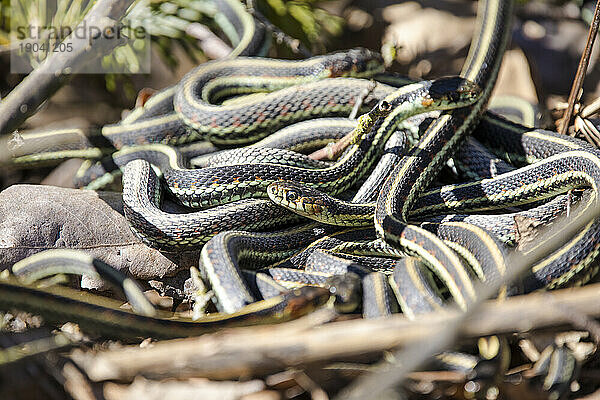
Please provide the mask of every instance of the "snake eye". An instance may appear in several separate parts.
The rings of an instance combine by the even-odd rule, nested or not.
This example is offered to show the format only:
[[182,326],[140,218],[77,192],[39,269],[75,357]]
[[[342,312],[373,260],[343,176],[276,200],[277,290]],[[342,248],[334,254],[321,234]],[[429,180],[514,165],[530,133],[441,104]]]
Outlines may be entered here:
[[299,197],[298,194],[294,191],[288,191],[286,195],[286,200],[291,203],[291,202],[295,202],[298,198]]
[[381,101],[379,105],[379,109],[382,111],[389,111],[391,108],[391,104],[388,102],[384,100],[382,101]]

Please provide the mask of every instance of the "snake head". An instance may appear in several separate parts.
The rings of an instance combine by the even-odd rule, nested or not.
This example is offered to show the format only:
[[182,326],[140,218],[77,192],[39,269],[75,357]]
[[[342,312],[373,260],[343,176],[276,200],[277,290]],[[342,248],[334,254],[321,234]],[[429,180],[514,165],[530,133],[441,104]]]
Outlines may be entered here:
[[354,131],[352,141],[349,143],[354,144],[359,142],[363,135],[367,134],[373,128],[375,124],[378,120],[383,119],[389,115],[393,109],[393,105],[385,100],[382,100],[376,105],[367,113],[360,116],[357,120],[357,125]]
[[285,295],[286,297],[285,313],[289,315],[293,319],[305,315],[326,304],[331,295],[329,290],[327,288],[315,287],[303,287],[301,288],[293,289]]
[[385,100],[382,100],[372,108],[368,113],[361,115],[358,119],[358,126],[362,125],[371,127],[379,118],[384,118],[389,115],[393,108],[392,104]]
[[352,77],[369,76],[384,70],[383,64],[383,60],[380,54],[364,48],[358,48],[332,54],[325,56],[327,60],[325,67],[329,72],[329,77]]
[[455,76],[436,79],[432,81],[428,90],[429,94],[423,102],[424,107],[431,105],[440,110],[451,109],[469,106],[476,102],[482,94],[481,88],[475,83],[466,79]]
[[361,279],[355,272],[348,272],[342,275],[335,275],[330,278],[328,278],[325,284],[332,296],[335,296],[334,306],[339,312],[348,313],[355,311],[358,306],[360,305],[362,292],[362,284]]
[[271,184],[267,187],[267,193],[270,199],[277,204],[294,212],[300,215],[311,218],[312,216],[320,214],[326,211],[327,205],[324,199],[324,193],[310,187],[297,183],[289,181],[279,181]]

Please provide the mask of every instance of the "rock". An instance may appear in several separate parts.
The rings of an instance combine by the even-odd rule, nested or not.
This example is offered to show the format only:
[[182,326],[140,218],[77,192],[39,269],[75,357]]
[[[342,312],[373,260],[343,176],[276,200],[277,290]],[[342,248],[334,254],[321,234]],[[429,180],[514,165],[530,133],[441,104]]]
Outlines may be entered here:
[[83,250],[120,270],[140,279],[154,279],[172,275],[178,271],[198,264],[198,252],[181,253],[176,254],[163,252],[151,248],[142,243],[132,232],[123,214],[121,193],[97,192],[48,186],[26,185],[13,185],[0,193],[0,270],[8,268],[18,261],[33,254],[49,249],[66,248]]

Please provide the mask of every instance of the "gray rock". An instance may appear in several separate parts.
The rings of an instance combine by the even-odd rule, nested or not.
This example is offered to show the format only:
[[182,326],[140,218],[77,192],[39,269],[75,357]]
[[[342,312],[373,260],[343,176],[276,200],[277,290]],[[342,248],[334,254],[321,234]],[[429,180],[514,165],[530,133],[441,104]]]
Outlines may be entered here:
[[[145,245],[133,234],[123,214],[121,193],[97,192],[48,186],[26,185],[13,185],[0,193],[0,270],[8,268],[18,261],[33,254],[49,249],[61,248],[80,249],[139,279],[154,279],[175,274],[178,271],[197,264],[198,252],[180,253],[160,252]],[[85,286],[95,286],[90,281]]]

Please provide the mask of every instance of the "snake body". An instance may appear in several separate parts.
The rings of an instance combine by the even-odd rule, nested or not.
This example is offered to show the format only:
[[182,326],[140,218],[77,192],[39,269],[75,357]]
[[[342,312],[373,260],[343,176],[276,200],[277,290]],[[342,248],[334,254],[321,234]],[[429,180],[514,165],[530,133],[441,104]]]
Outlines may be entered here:
[[180,317],[173,319],[173,314],[155,317],[145,316],[121,309],[121,303],[99,296],[87,294],[83,297],[81,292],[67,288],[42,288],[25,285],[10,279],[2,279],[0,283],[0,305],[5,309],[18,308],[43,315],[48,322],[62,323],[68,321],[77,321],[83,328],[111,338],[131,339],[150,337],[161,339],[184,337],[212,332],[226,327],[241,326],[279,322],[299,317],[325,304],[329,299],[330,295],[327,289],[313,287],[293,290],[284,295],[257,302],[233,314],[210,315],[199,321],[194,321],[188,318]]

